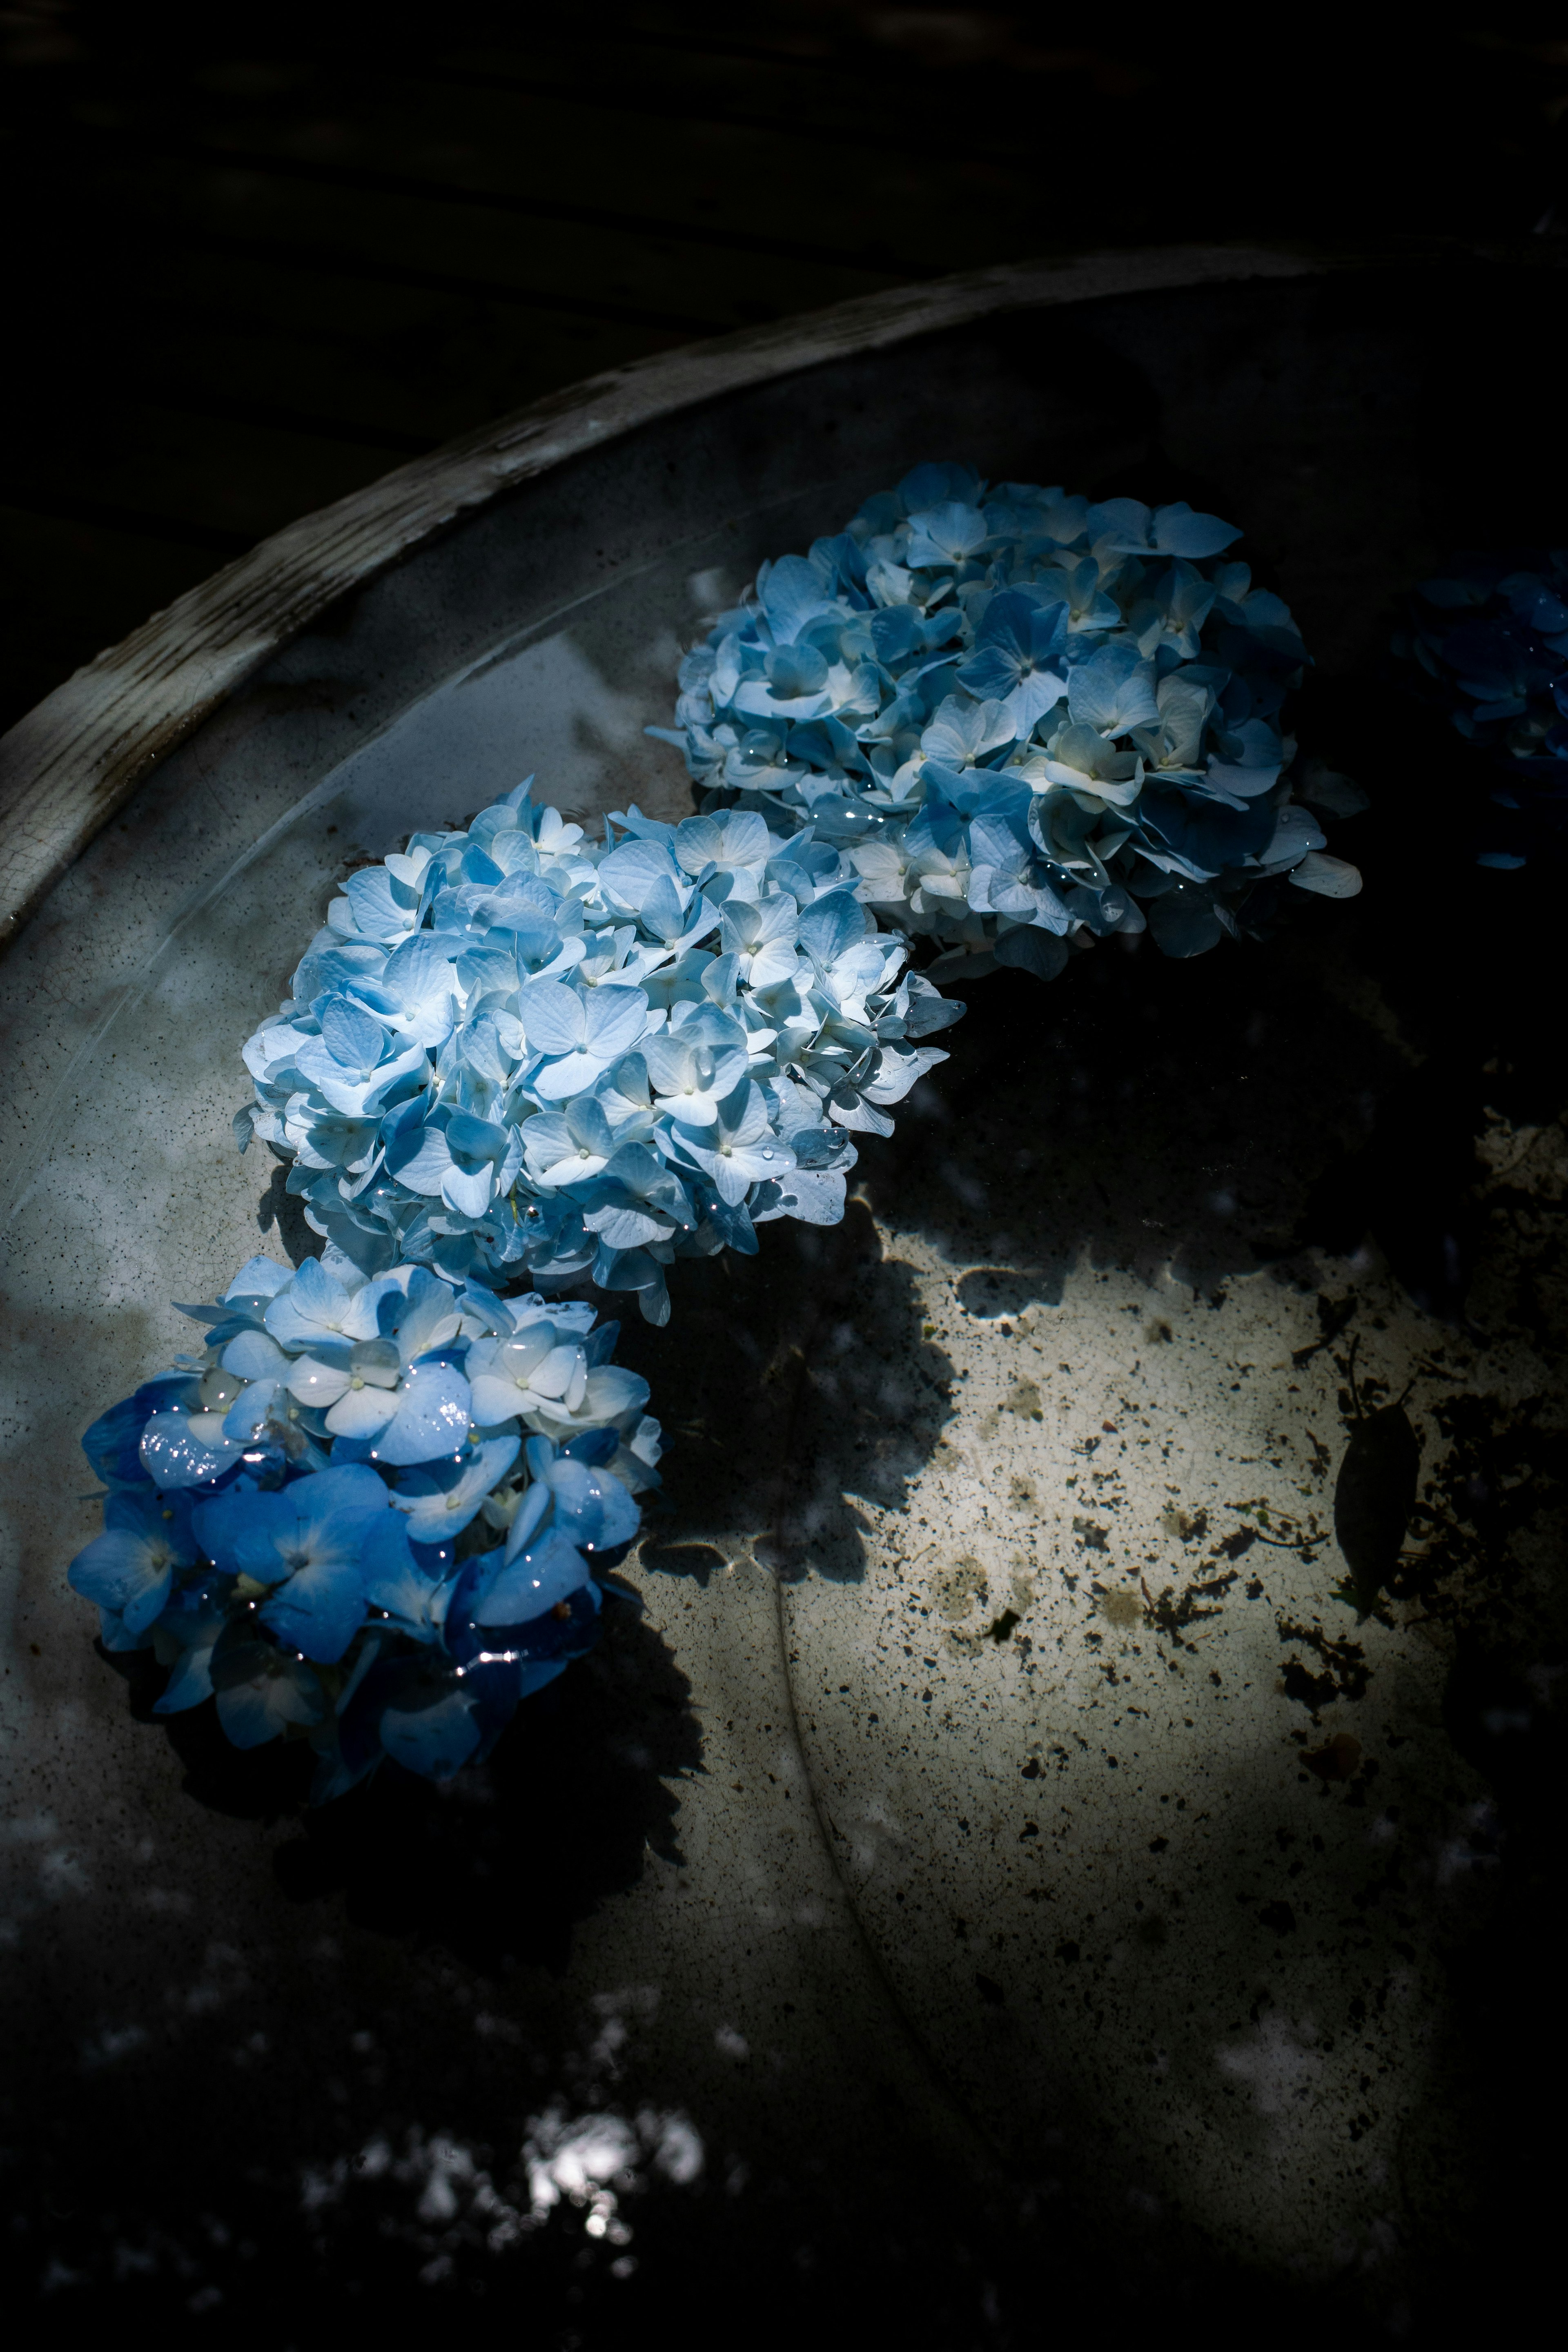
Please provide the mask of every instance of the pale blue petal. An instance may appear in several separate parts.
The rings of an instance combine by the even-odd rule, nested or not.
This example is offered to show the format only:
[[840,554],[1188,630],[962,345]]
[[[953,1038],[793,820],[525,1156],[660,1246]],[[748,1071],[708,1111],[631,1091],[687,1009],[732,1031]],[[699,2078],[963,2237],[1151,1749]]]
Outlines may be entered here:
[[484,1626],[507,1626],[525,1624],[563,1601],[589,1580],[590,1572],[580,1552],[568,1536],[549,1528],[504,1567],[474,1613],[475,1623]]
[[408,1466],[455,1454],[465,1442],[470,1424],[470,1393],[468,1381],[448,1364],[416,1364],[402,1385],[398,1412],[374,1445],[372,1458],[394,1466]]
[[531,982],[521,993],[520,1013],[530,1049],[552,1055],[569,1053],[579,1045],[585,1033],[587,1012],[583,996],[556,981],[539,980]]

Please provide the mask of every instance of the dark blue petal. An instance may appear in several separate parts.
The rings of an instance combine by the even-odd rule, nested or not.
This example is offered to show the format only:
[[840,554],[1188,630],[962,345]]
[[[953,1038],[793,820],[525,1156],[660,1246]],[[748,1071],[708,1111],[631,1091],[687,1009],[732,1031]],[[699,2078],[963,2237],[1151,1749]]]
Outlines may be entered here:
[[80,1440],[92,1469],[109,1485],[149,1486],[151,1482],[138,1454],[142,1435],[152,1414],[192,1396],[197,1385],[195,1375],[175,1373],[162,1376],[139,1387],[132,1398],[121,1402],[96,1421]]
[[[345,1768],[358,1777],[387,1753],[425,1778],[446,1779],[474,1753],[483,1734],[462,1676],[450,1663],[426,1654],[381,1661],[363,1677],[339,1721],[339,1741]],[[482,1703],[485,1695],[476,1688],[472,1700]]]
[[620,1433],[613,1428],[596,1428],[577,1433],[564,1442],[561,1450],[563,1455],[590,1465],[605,1464],[613,1459],[619,1447]]
[[1214,899],[1198,885],[1186,881],[1157,898],[1149,908],[1149,929],[1163,953],[1183,960],[1207,951],[1219,942],[1223,929]]
[[1204,797],[1188,795],[1177,788],[1152,784],[1146,787],[1137,805],[1137,821],[1149,840],[1208,877],[1262,852],[1274,833],[1276,815],[1270,796],[1266,795],[1236,811]]

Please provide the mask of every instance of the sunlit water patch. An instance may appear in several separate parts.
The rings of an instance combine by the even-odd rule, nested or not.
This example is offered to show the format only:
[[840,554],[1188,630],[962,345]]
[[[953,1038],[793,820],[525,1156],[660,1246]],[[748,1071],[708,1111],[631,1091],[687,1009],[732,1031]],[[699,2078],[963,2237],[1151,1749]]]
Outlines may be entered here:
[[[1496,1822],[1484,1784],[1449,1745],[1441,1713],[1458,1612],[1485,1601],[1487,1546],[1466,1509],[1492,1441],[1537,1412],[1552,1373],[1521,1329],[1479,1345],[1421,1315],[1376,1262],[1317,1261],[1318,1288],[1258,1271],[1210,1287],[1081,1261],[1061,1280],[1058,1304],[1006,1265],[963,1265],[924,1233],[884,1227],[882,1244],[919,1293],[925,1339],[952,1367],[941,1438],[911,1452],[896,1396],[884,1397],[847,1481],[865,1559],[863,1584],[810,1574],[786,1588],[784,1608],[801,1728],[825,1827],[897,1997],[949,2082],[1025,2177],[1094,2183],[1264,2262],[1322,2272],[1385,2255],[1410,2200],[1429,2218],[1448,2195],[1448,2112],[1436,2074],[1447,2026],[1443,1947],[1489,1898]],[[1334,1534],[1339,1469],[1356,1428],[1406,1391],[1423,1497],[1373,1614],[1339,1594],[1347,1566]],[[1506,1249],[1481,1279],[1487,1305],[1507,1318]],[[1549,1528],[1520,1538],[1543,1560]]]

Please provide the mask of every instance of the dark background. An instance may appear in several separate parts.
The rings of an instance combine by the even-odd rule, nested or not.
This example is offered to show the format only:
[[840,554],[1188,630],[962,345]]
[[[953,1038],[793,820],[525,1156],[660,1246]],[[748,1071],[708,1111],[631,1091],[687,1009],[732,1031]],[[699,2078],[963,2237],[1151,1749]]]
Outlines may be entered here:
[[[1516,236],[1568,217],[1568,11],[1505,6],[1442,24],[1297,10],[1284,31],[1267,10],[1231,21],[1209,10],[890,8],[813,0],[763,9],[607,1],[577,9],[444,0],[417,10],[331,0],[194,6],[173,0],[26,0],[3,9],[5,410],[0,460],[0,729],[84,661],[253,541],[480,421],[640,354],[922,277],[1030,255],[1197,239],[1381,240],[1390,236]],[[1455,370],[1472,370],[1523,324],[1455,319]]]
[[[1233,22],[1206,10],[873,8],[808,0],[786,9],[612,5],[551,10],[435,0],[425,9],[162,0],[31,0],[1,9],[5,360],[0,373],[0,727],[171,598],[270,531],[486,418],[641,354],[918,278],[1027,255],[1196,239],[1552,238],[1568,230],[1568,12],[1510,7],[1416,30],[1319,11]],[[1479,2219],[1444,2289],[1470,2341],[1558,2288],[1563,1832],[1562,1735],[1540,1710],[1528,1741],[1486,1730],[1527,1708],[1540,1635],[1505,1621],[1463,1651],[1448,1699],[1455,1744],[1491,1780],[1507,1828],[1509,1869],[1494,1930],[1456,1959],[1456,1998],[1478,2081]],[[1553,880],[1467,876],[1489,986],[1438,930],[1389,929],[1384,976],[1432,1021],[1435,1052],[1322,1212],[1321,1240],[1373,1229],[1397,1273],[1420,1296],[1470,1181],[1479,1105],[1549,1118],[1563,1097]],[[660,1773],[691,1764],[678,1684],[634,1646],[583,1672],[575,1746],[545,1717],[510,1752],[520,1786],[544,1772],[547,1870],[565,1854],[585,1908],[668,1829],[602,1770],[600,1719],[625,1702],[618,1672],[645,1694]],[[341,1821],[318,1823],[290,1853],[299,1892],[344,1882],[380,1929],[389,1885],[452,1919],[452,1876],[405,1871],[407,1819],[385,1815],[360,1850]],[[863,2274],[866,2340],[956,2341],[912,2252],[891,2313],[887,2273],[851,2244],[830,2285],[841,2319]],[[1191,2317],[1270,2345],[1359,2343],[1353,2314],[1260,2294],[1256,2312],[1205,2302]],[[1481,377],[1506,416],[1508,353],[1537,323],[1460,308],[1433,325],[1450,341],[1457,404]],[[346,2307],[313,2314],[279,2259],[274,2302],[222,2321],[226,2342],[306,2343]],[[66,2103],[58,2133],[89,2185],[132,2145],[172,2162],[143,2113],[127,2111],[100,2150]],[[757,2244],[738,2232],[723,2263],[693,2234],[688,2289],[739,2308],[758,2265]],[[205,1802],[255,1811],[231,1753],[185,1759]],[[1405,875],[1417,853],[1391,795],[1363,862]],[[904,2246],[945,2245],[941,2182],[900,2210]],[[1064,2282],[1017,2279],[1017,2305],[1044,2328],[1063,2313]],[[1451,883],[1431,835],[1409,907],[1440,908]],[[1404,710],[1363,741],[1371,773],[1397,775]],[[33,2025],[13,2066],[43,2076],[53,2049]],[[384,2254],[369,2219],[349,2267],[374,2275]],[[564,2271],[532,2286],[540,2312],[572,2289]],[[364,2316],[408,2326],[391,2270],[387,2302]],[[1198,975],[1217,1000],[1228,982],[1217,956]],[[97,2308],[124,2329],[122,2283]],[[193,2127],[180,2182],[207,2160]],[[258,2231],[292,2225],[258,2197]],[[1455,531],[1461,538],[1470,485],[1456,479]]]

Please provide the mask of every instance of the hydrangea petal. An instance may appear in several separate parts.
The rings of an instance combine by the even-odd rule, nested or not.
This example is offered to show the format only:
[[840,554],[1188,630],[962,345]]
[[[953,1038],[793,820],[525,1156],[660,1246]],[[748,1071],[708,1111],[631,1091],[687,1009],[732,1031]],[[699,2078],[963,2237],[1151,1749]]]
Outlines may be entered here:
[[397,1412],[374,1441],[371,1458],[395,1466],[410,1466],[455,1454],[466,1440],[471,1423],[471,1395],[468,1381],[452,1366],[441,1362],[415,1364],[397,1391]]

